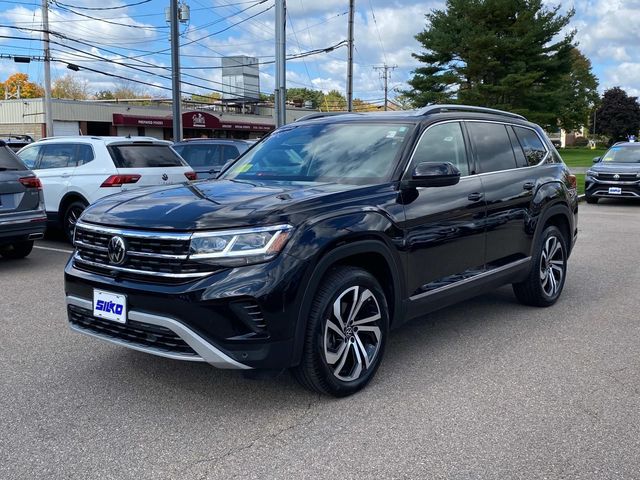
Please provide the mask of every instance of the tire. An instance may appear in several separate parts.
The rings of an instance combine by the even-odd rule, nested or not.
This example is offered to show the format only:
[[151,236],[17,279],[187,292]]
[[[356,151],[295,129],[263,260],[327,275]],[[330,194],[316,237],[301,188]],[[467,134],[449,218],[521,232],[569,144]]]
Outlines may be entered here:
[[76,222],[82,213],[87,207],[87,203],[83,201],[75,201],[68,205],[65,211],[63,216],[62,223],[63,230],[69,242],[73,243],[73,236]]
[[587,203],[590,204],[597,204],[599,199],[595,197],[590,196],[586,196],[585,198]]
[[0,248],[0,255],[5,258],[10,259],[19,259],[24,258],[30,254],[33,248],[34,242],[32,241],[25,241],[23,242],[10,244],[4,246]]
[[552,306],[561,295],[566,278],[567,266],[567,256],[568,252],[566,240],[561,232],[557,227],[552,225],[545,228],[535,245],[535,254],[530,272],[526,280],[520,283],[513,284],[513,290],[518,300],[525,305],[544,307]]
[[[388,332],[389,319],[387,302],[384,292],[375,278],[363,269],[347,266],[341,266],[330,271],[323,280],[312,303],[304,341],[302,361],[293,371],[294,375],[301,384],[312,391],[337,397],[342,397],[350,395],[365,387],[375,374],[382,360]],[[360,309],[353,309],[360,302]],[[341,317],[336,316],[336,310]]]

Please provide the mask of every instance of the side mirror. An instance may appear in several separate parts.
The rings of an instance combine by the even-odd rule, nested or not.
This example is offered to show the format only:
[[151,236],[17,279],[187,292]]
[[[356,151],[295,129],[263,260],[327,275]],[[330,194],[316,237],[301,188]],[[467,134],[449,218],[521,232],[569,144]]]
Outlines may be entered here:
[[594,165],[595,163],[599,163],[601,161],[601,157],[594,157],[593,160]]
[[427,162],[421,162],[413,170],[411,179],[407,181],[408,186],[413,187],[438,187],[454,185],[459,182],[461,174],[459,170],[452,164],[448,162],[437,163]]

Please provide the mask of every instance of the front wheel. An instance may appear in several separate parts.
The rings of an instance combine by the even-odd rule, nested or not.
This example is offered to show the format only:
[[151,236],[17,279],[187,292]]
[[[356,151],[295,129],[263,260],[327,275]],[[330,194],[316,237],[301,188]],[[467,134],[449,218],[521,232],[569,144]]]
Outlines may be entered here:
[[562,292],[566,277],[568,253],[566,241],[561,231],[555,226],[548,226],[543,232],[536,244],[536,253],[533,259],[532,268],[526,280],[520,283],[513,284],[513,289],[516,296],[521,303],[534,306],[545,307],[553,305],[557,300]]
[[375,278],[365,270],[355,267],[343,266],[335,269],[326,276],[318,290],[310,312],[301,364],[294,369],[294,374],[303,386],[320,393],[343,397],[354,393],[363,388],[373,377],[382,359],[388,331],[389,319],[387,303],[384,292]]

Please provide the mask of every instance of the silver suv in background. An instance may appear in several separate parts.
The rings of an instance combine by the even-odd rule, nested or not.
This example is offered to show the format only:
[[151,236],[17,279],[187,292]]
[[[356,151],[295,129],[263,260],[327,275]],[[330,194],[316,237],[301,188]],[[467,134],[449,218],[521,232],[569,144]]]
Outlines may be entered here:
[[46,216],[44,211],[41,184],[40,180],[33,174],[7,145],[4,141],[0,140],[0,256],[7,258],[24,258],[31,252],[35,239],[42,238],[46,225]]
[[196,178],[194,171],[171,147],[171,142],[159,140],[149,137],[104,137],[72,136],[47,138],[36,142],[21,149],[18,154],[27,166],[31,168],[41,181],[43,186],[45,207],[49,222],[61,226],[71,240],[76,221],[87,206],[108,195],[135,188],[187,182]]

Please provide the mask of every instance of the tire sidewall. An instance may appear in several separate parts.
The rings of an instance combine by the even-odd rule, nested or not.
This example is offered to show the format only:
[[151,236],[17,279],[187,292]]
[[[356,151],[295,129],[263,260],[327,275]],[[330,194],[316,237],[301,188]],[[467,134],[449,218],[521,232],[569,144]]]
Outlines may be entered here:
[[[560,230],[555,226],[549,226],[543,231],[537,249],[537,254],[534,266],[536,278],[538,279],[537,287],[539,290],[539,294],[544,303],[550,305],[556,302],[562,293],[566,279],[568,262],[568,253],[566,241]],[[542,282],[540,278],[540,270],[542,259],[543,248],[547,241],[553,235],[561,244],[563,251],[563,275],[557,293],[553,296],[547,295],[542,286]]]
[[[354,270],[351,276],[332,286],[330,295],[318,300],[323,304],[321,308],[312,310],[319,313],[316,318],[311,318],[313,331],[313,345],[315,361],[324,381],[333,395],[344,396],[351,394],[363,388],[374,376],[383,358],[389,329],[389,322],[388,305],[384,292],[374,277],[362,270]],[[381,344],[372,365],[358,379],[347,382],[339,380],[333,373],[324,356],[324,332],[328,313],[336,299],[347,289],[356,285],[368,288],[375,296],[381,311],[381,318],[378,324],[381,330]]]
[[62,227],[66,237],[71,242],[73,242],[73,232],[70,231],[68,227],[68,218],[73,208],[81,208],[83,212],[86,209],[87,205],[86,203],[79,201],[74,201],[65,210],[63,219],[63,223]]

